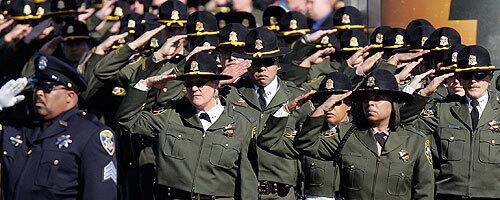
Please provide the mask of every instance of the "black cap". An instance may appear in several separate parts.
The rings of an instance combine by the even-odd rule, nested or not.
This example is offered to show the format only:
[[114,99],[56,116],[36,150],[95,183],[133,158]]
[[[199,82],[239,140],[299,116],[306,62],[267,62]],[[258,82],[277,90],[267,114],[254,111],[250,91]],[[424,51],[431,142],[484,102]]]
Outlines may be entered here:
[[127,2],[121,1],[117,1],[119,2],[116,2],[112,12],[109,16],[106,16],[106,20],[108,21],[115,22],[119,21],[125,14],[130,13],[130,12],[128,8]]
[[256,20],[252,13],[244,12],[229,12],[225,13],[221,12],[215,15],[216,18],[218,22],[218,25],[220,29],[224,28],[227,24],[234,23],[238,23],[249,29],[257,27],[256,26]]
[[144,33],[144,26],[142,26],[143,21],[145,24],[145,20],[142,19],[142,16],[136,13],[127,13],[120,21],[120,29],[119,34],[126,33],[128,33],[128,36],[126,38],[119,40],[113,44],[112,49],[116,49],[122,47],[127,41],[129,42],[134,40],[140,36]]
[[352,90],[352,84],[350,78],[346,75],[342,73],[338,72],[333,72],[324,76],[322,82],[320,83],[318,91],[313,95],[310,99],[315,107],[317,107],[325,102],[331,95],[336,94],[343,94],[351,90]]
[[368,39],[366,34],[363,30],[359,29],[353,29],[345,31],[344,31],[340,37],[340,45],[341,47],[340,51],[357,51],[363,49],[364,47],[368,45]]
[[78,93],[85,91],[87,87],[86,81],[75,68],[52,56],[37,56],[34,61],[36,69],[35,73],[32,77],[30,81],[35,85],[46,84],[59,84],[64,86]]
[[406,33],[406,30],[401,28],[393,28],[385,33],[383,43],[383,48],[387,50],[388,49],[393,51],[402,52],[407,51],[409,50],[408,37]]
[[458,57],[458,53],[467,46],[459,44],[458,45],[454,45],[449,48],[449,49],[445,51],[442,65],[436,70],[435,75],[437,76],[448,73],[454,72],[457,67]]
[[320,49],[330,48],[332,47],[339,51],[340,47],[340,43],[338,39],[337,40],[337,36],[334,32],[333,34],[326,35],[321,38],[318,43],[315,44],[315,48]]
[[7,9],[8,17],[15,20],[16,21],[31,21],[41,19],[41,18],[44,13],[38,13],[36,7],[34,3],[30,1],[20,0],[10,0],[11,2],[8,7],[9,9],[8,11]]
[[385,34],[392,29],[390,26],[379,26],[371,33],[370,38],[370,44],[374,46],[373,48],[382,48]]
[[363,18],[360,11],[356,8],[351,6],[347,6],[340,8],[334,13],[333,18],[334,28],[342,30],[355,29],[364,29],[365,27],[363,24]]
[[457,73],[474,72],[479,71],[494,71],[499,69],[491,64],[490,55],[487,49],[481,46],[477,45],[473,45],[471,46],[467,46],[463,48],[463,49],[459,51],[458,56],[457,69],[454,71]]
[[228,75],[219,74],[218,72],[217,63],[213,57],[213,56],[205,52],[200,52],[191,56],[185,65],[184,70],[184,74],[179,76],[175,79],[184,81],[188,79],[197,77],[209,79],[214,80],[225,80],[233,78]]
[[285,37],[302,36],[306,34],[311,31],[310,30],[308,25],[308,21],[306,16],[299,12],[294,11],[290,11],[282,16],[282,17],[279,24],[280,30],[279,32],[281,37]]
[[263,27],[264,27],[275,32],[281,31],[278,29],[280,29],[279,24],[282,17],[286,12],[282,7],[278,6],[270,6],[264,10],[262,19],[263,21]]
[[407,102],[413,99],[413,96],[405,92],[399,91],[398,84],[395,78],[394,74],[386,70],[380,69],[376,69],[366,76],[358,87],[351,95],[349,99],[353,101],[361,101],[367,97],[367,95],[373,94],[377,94],[389,96],[393,101],[400,103]]
[[219,43],[219,37],[216,35],[203,35],[205,36],[201,36],[193,38],[190,40],[189,40],[191,47],[191,49],[194,49],[196,47],[217,47]]
[[51,0],[50,6],[50,10],[47,14],[47,16],[51,16],[70,15],[75,15],[84,13],[86,12],[82,12],[78,11],[79,5],[77,1],[75,0]]
[[205,11],[197,11],[189,15],[187,25],[187,33],[188,37],[193,37],[207,35],[216,35],[219,33],[218,28],[217,21],[214,15],[209,12]]
[[424,50],[425,49],[433,51],[439,51],[448,50],[452,45],[461,44],[461,37],[459,33],[454,29],[449,27],[444,27],[436,29],[432,34],[431,34],[426,42]]
[[218,49],[225,48],[243,48],[245,45],[245,39],[248,33],[248,29],[241,24],[235,23],[231,23],[229,24],[228,24],[220,30],[219,39]]
[[405,29],[410,32],[413,32],[417,27],[424,26],[429,26],[433,28],[435,27],[427,20],[425,19],[416,19],[414,20],[413,20],[409,23]]
[[407,29],[406,31],[409,38],[409,43],[412,51],[416,52],[423,51],[425,44],[430,36],[435,30],[432,26],[423,25],[412,29]]
[[245,43],[244,52],[232,54],[236,57],[247,59],[252,59],[271,58],[283,56],[291,51],[290,48],[284,47],[279,47],[278,44],[277,38],[274,32],[266,28],[260,27],[250,31],[247,35],[245,39]]
[[63,27],[61,37],[62,35],[64,41],[77,40],[81,40],[81,39],[85,40],[90,39],[89,34],[87,27],[84,23],[77,20],[70,20],[66,22],[66,23]]
[[185,27],[187,23],[188,18],[188,14],[186,5],[181,2],[177,0],[170,0],[165,2],[160,6],[159,11],[159,17],[158,21],[164,24],[168,27]]

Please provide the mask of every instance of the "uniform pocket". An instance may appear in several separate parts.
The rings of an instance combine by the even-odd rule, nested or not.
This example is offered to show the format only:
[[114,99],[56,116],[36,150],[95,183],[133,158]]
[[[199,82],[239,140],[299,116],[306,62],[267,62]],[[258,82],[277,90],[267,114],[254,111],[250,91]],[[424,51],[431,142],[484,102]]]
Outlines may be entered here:
[[403,163],[391,163],[389,167],[388,176],[387,188],[390,195],[399,196],[407,195],[411,188],[411,182],[412,174],[413,170],[411,165]]
[[165,141],[161,144],[161,148],[163,152],[163,154],[169,157],[177,159],[185,159],[186,151],[193,151],[189,147],[192,140],[191,138],[187,137],[187,135],[186,134],[178,133],[179,134],[171,133],[166,133],[164,137],[166,138],[162,141]]
[[[306,184],[310,186],[320,186],[324,184],[324,181],[326,173],[325,170],[325,162],[327,161],[319,161],[312,159],[309,158],[305,160],[306,162],[304,163],[306,166],[305,172]],[[332,178],[333,177],[328,177],[328,178]],[[333,161],[329,161],[330,163]]]
[[367,159],[361,156],[363,155],[359,154],[354,154],[350,153],[352,154],[344,155],[342,157],[342,165],[343,163],[341,181],[342,181],[345,188],[351,190],[361,190],[364,181],[365,171],[366,169]]
[[489,130],[479,131],[480,138],[479,143],[479,160],[484,163],[487,163],[496,164],[500,163],[500,134],[498,133],[493,133]]
[[212,165],[223,168],[230,169],[235,168],[238,166],[237,162],[239,157],[240,151],[240,146],[239,142],[233,141],[213,141],[212,144],[211,148],[209,161]]
[[464,132],[463,134],[463,129],[459,127],[455,128],[441,128],[441,142],[442,150],[441,152],[443,160],[452,161],[458,161],[462,159],[463,154],[463,150],[465,146],[466,140]]
[[52,151],[43,151],[40,162],[37,171],[35,179],[35,185],[47,187],[51,188],[53,187],[62,188],[66,188],[75,187],[79,184],[77,183],[78,173],[78,167],[76,162],[71,154],[62,152]]

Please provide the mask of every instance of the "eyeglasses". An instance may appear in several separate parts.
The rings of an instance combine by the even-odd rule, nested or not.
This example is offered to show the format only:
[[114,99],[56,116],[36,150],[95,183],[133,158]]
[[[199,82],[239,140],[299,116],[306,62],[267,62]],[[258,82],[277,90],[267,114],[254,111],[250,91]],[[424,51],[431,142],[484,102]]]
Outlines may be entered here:
[[212,80],[196,80],[194,81],[186,81],[184,82],[184,86],[187,88],[192,88],[194,86],[201,87],[205,85]]
[[458,73],[458,75],[461,79],[466,80],[471,80],[473,79],[478,80],[482,80],[486,78],[486,77],[491,74],[488,72],[470,72],[466,73]]
[[56,86],[60,86],[61,85],[51,84],[43,84],[41,85],[36,85],[34,86],[34,90],[35,92],[40,90],[44,92],[45,93],[49,93],[53,91],[54,90],[68,89],[65,87],[56,88]]

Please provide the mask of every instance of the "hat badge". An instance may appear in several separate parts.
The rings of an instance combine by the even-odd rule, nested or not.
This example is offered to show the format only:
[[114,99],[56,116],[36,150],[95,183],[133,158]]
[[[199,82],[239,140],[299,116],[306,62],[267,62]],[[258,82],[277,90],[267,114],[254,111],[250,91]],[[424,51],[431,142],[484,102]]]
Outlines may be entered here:
[[47,63],[48,61],[46,57],[45,56],[41,56],[38,63],[38,68],[39,70],[43,70],[47,67]]
[[204,30],[204,26],[202,22],[196,22],[196,25],[195,30],[199,32],[205,31]]
[[372,76],[367,79],[367,84],[365,84],[369,87],[371,87],[375,86],[375,77]]
[[478,64],[477,61],[477,59],[475,55],[470,55],[468,60],[468,64],[471,66],[474,66]]
[[212,45],[208,42],[204,42],[202,46],[205,47],[209,47]]
[[25,5],[23,11],[24,14],[26,15],[30,15],[32,12],[30,5]]
[[262,40],[258,39],[255,41],[255,48],[256,50],[260,50],[263,49],[263,44]]
[[74,32],[74,28],[71,24],[70,27],[69,25],[66,32],[69,34],[75,33]]
[[329,42],[329,37],[327,36],[323,36],[320,43],[323,44],[328,44]]
[[358,47],[359,46],[358,39],[356,37],[352,37],[351,36],[349,45],[352,47]]
[[114,15],[117,16],[121,17],[122,15],[123,17],[123,9],[120,7],[116,7],[114,11]]
[[398,45],[403,45],[404,43],[404,37],[401,35],[396,35],[395,40],[395,44]]
[[452,58],[451,59],[453,63],[456,63],[458,60],[458,52],[453,52],[452,54]]
[[198,62],[196,61],[192,61],[190,67],[190,71],[193,72],[199,71],[198,64]]
[[44,15],[45,11],[43,7],[38,7],[36,13],[36,15]]
[[444,36],[441,36],[440,39],[440,46],[449,46],[449,44],[448,37]]
[[383,43],[383,38],[384,38],[383,34],[379,33],[377,33],[376,38],[376,43],[380,44]]
[[270,25],[278,25],[278,22],[276,17],[275,16],[271,16],[270,19]]
[[233,31],[231,33],[230,31],[229,37],[229,41],[232,42],[236,42],[238,40],[237,35],[237,33]]
[[334,81],[332,79],[328,79],[326,82],[325,88],[326,90],[330,90],[334,89]]
[[152,38],[150,42],[150,47],[155,48],[159,47],[159,44],[157,39],[156,38]]
[[298,20],[292,20],[291,19],[289,28],[293,30],[297,29],[298,28],[297,21]]
[[65,8],[65,4],[63,0],[59,0],[57,4],[57,9],[64,9]]
[[171,14],[171,19],[174,20],[179,20],[180,19],[179,14],[180,13],[176,10],[173,10]]
[[350,16],[347,14],[343,14],[342,19],[341,23],[342,22],[344,24],[350,24],[351,23]]
[[248,19],[243,19],[241,23],[242,25],[248,28],[250,25],[250,23]]
[[135,28],[136,24],[137,23],[133,20],[131,18],[128,22],[127,26],[130,30],[131,29]]
[[422,37],[421,40],[421,46],[424,46],[426,41],[428,40],[428,37]]

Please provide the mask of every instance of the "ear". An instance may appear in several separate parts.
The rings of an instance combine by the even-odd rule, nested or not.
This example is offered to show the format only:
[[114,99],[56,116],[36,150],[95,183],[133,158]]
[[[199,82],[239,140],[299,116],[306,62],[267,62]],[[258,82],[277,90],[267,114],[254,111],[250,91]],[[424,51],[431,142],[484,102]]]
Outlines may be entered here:
[[66,101],[68,103],[75,102],[78,98],[78,96],[74,91],[70,90],[67,92],[67,96]]

